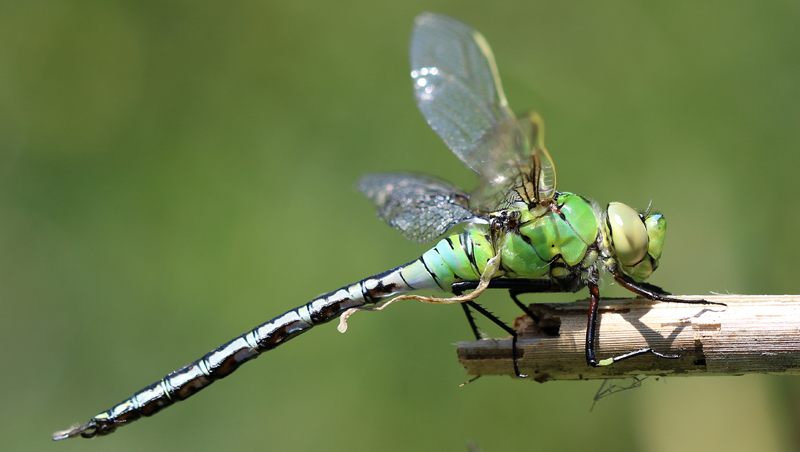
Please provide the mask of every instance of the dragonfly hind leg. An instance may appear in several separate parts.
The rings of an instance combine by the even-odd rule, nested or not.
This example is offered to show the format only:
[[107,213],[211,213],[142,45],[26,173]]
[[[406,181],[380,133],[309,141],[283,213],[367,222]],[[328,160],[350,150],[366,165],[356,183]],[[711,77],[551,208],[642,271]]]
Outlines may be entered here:
[[[486,289],[504,289],[508,290],[510,298],[518,307],[536,323],[542,318],[528,308],[529,307],[520,301],[517,297],[519,294],[531,293],[562,292],[562,288],[545,279],[520,280],[504,279],[497,279],[491,281]],[[459,295],[465,291],[475,289],[478,285],[478,281],[461,281],[456,283],[452,284],[452,290],[454,294]],[[467,314],[470,325],[474,324],[469,314]],[[481,338],[476,332],[476,336],[479,340]]]
[[[491,313],[473,301],[466,301],[463,305],[467,305],[478,312],[504,330],[512,336],[512,354],[514,371],[516,376],[520,378],[527,378],[527,375],[521,373],[518,366],[517,345],[518,333],[512,328],[507,325],[502,321]],[[477,328],[472,320],[471,325],[476,333],[477,338]],[[466,313],[467,311],[468,319],[471,319],[468,309],[464,308]]]
[[467,303],[462,303],[461,305],[466,316],[468,322],[472,331],[475,336],[476,340],[480,340],[485,338],[484,334],[481,333],[477,326]]
[[[509,280],[500,279],[490,281],[486,289],[505,289],[509,291],[509,295],[517,306],[536,323],[542,318],[517,299],[518,294],[527,293],[556,292],[561,290],[547,280]],[[514,370],[517,377],[523,378],[528,377],[519,371],[517,352],[517,345],[518,333],[498,318],[472,300],[462,303],[463,309],[476,340],[480,340],[484,338],[477,326],[470,310],[472,308],[497,325],[512,336],[512,351]],[[457,296],[461,296],[464,291],[476,289],[479,285],[479,281],[460,281],[452,285],[452,292]]]
[[[508,290],[510,298],[518,307],[536,323],[541,320],[541,316],[530,310],[528,306],[521,302],[517,297],[519,294],[532,293],[561,292],[564,290],[548,280],[543,279],[523,280],[497,279],[490,282],[486,289],[503,289]],[[475,289],[478,285],[478,281],[462,281],[452,284],[451,289],[454,294],[459,295],[465,291]],[[483,339],[482,335],[478,330],[473,318],[466,304],[462,304],[469,323],[477,340]]]

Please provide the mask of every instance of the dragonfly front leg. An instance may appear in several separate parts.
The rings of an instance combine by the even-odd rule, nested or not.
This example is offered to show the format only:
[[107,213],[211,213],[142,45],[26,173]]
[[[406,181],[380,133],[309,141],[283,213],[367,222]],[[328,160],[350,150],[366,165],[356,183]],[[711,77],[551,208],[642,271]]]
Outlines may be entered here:
[[[597,317],[599,302],[599,287],[595,284],[589,284],[590,294],[590,310],[587,324],[586,347],[586,358],[589,365],[595,367],[606,366],[625,359],[649,353],[662,358],[671,359],[680,358],[681,354],[664,354],[656,351],[649,347],[598,361],[595,356],[595,341],[597,325]],[[666,296],[667,292],[658,287],[647,284],[638,284],[615,268],[613,273],[615,280],[621,285],[632,292],[642,297],[653,301],[674,302],[688,304],[720,305],[726,306],[722,303],[712,302],[701,299],[680,299]]]
[[666,296],[670,294],[659,287],[644,283],[637,283],[628,276],[622,273],[618,268],[613,271],[614,279],[622,286],[634,293],[644,298],[655,301],[672,302],[688,304],[694,304],[713,305],[726,306],[724,303],[712,302],[702,299],[680,299]]
[[657,352],[649,347],[609,358],[599,361],[596,360],[595,353],[595,341],[597,325],[597,318],[599,303],[599,288],[596,283],[589,284],[590,296],[590,306],[587,327],[585,346],[587,364],[593,367],[598,367],[610,365],[621,360],[649,353],[662,358],[671,359],[675,359],[680,358],[681,354],[672,355],[664,354]]

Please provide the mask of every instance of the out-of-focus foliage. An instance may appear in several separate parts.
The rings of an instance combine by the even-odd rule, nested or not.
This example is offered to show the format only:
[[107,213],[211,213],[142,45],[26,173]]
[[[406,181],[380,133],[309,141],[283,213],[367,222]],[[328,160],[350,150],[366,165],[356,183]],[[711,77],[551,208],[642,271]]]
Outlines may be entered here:
[[[471,337],[459,307],[398,304],[380,313],[354,315],[346,335],[327,325],[265,356],[196,397],[105,438],[48,444],[50,432],[81,422],[253,326],[323,293],[417,257],[426,247],[408,242],[373,216],[370,203],[352,188],[360,173],[385,170],[422,170],[470,188],[474,177],[443,145],[416,112],[408,70],[407,47],[413,16],[426,9],[450,14],[480,29],[493,47],[511,107],[541,111],[547,125],[547,144],[558,166],[560,187],[605,202],[616,200],[645,208],[650,200],[670,220],[666,252],[652,282],[678,293],[797,293],[800,210],[795,207],[800,181],[800,8],[796,2],[546,2],[525,0],[512,2],[174,2],[5,2],[0,5],[0,415],[0,447],[4,450],[421,450],[465,450],[470,440],[486,452],[516,450],[775,451],[796,449],[800,380],[760,377],[647,380],[641,389],[606,398],[589,411],[598,383],[534,383],[487,377],[467,386],[451,344]],[[509,320],[517,313],[503,295],[493,293],[486,305]],[[604,294],[624,295],[607,284]]]

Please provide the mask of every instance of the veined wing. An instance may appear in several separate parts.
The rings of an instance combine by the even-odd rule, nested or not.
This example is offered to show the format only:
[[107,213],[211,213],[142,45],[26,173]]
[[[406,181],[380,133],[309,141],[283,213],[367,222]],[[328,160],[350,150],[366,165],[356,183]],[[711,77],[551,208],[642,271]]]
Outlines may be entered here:
[[[470,195],[470,207],[478,211],[490,211],[506,204],[518,201],[530,203],[543,201],[552,198],[555,192],[557,179],[554,163],[544,144],[544,125],[540,114],[529,112],[516,119],[499,125],[495,130],[489,133],[482,144],[486,147],[488,158],[477,189]],[[508,157],[510,152],[517,153],[525,149],[525,156],[517,159]]]
[[478,174],[482,174],[489,155],[489,149],[479,145],[498,125],[514,119],[503,92],[492,52],[484,37],[476,30],[461,22],[446,16],[429,13],[424,13],[416,17],[410,45],[411,74],[414,84],[417,105],[431,127],[463,162]]
[[439,237],[456,224],[481,218],[468,208],[468,195],[450,183],[428,175],[405,173],[375,173],[362,176],[356,186],[376,207],[378,216],[396,229],[407,239],[420,243],[432,241]]
[[[448,17],[425,12],[416,18],[411,40],[411,72],[418,107],[429,124],[461,160],[480,176],[480,184],[470,196],[470,207],[474,210],[484,212],[495,210],[506,202],[517,200],[536,202],[549,198],[555,192],[555,173],[551,158],[544,147],[541,117],[531,114],[518,119],[514,117],[505,98],[492,52],[488,44],[481,34],[464,23]],[[541,184],[541,180],[552,181]],[[549,173],[540,174],[543,169]]]

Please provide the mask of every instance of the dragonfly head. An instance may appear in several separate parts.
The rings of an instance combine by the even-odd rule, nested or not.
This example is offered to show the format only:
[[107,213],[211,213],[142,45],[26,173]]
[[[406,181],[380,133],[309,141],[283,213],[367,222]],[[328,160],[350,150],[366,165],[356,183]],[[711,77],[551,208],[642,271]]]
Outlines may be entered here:
[[662,214],[639,214],[631,207],[621,203],[613,202],[608,205],[606,213],[606,225],[608,236],[621,271],[638,282],[642,282],[656,270],[663,248],[666,231],[666,220]]

